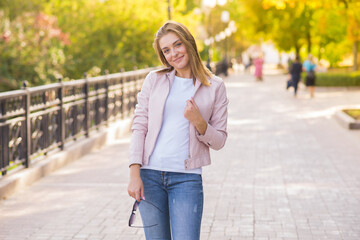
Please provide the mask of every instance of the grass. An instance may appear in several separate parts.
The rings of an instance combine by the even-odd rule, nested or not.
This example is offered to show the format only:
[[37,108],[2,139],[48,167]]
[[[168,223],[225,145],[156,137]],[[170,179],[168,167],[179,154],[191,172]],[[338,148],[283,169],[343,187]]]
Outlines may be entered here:
[[344,109],[343,111],[350,116],[356,120],[360,120],[360,109]]
[[[9,164],[9,168],[7,169],[7,173],[8,172],[17,168],[23,165],[23,163],[21,163],[13,164],[15,163],[11,161]],[[3,175],[1,171],[0,174],[1,177]]]

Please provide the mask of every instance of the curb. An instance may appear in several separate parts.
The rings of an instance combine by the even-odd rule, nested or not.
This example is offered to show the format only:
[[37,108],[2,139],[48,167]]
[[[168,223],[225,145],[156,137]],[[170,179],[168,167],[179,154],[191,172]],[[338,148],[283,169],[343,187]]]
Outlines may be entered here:
[[351,130],[360,129],[360,121],[354,119],[345,113],[341,110],[339,110],[335,112],[334,116],[337,121],[345,128]]
[[0,200],[8,198],[11,195],[32,184],[36,181],[50,174],[60,168],[70,163],[79,159],[85,155],[97,149],[99,149],[114,140],[125,136],[130,133],[131,119],[129,118],[109,125],[106,129],[100,132],[96,132],[90,133],[90,138],[82,138],[77,142],[72,142],[65,144],[65,150],[54,153],[49,156],[35,162],[29,168],[20,170],[0,179]]

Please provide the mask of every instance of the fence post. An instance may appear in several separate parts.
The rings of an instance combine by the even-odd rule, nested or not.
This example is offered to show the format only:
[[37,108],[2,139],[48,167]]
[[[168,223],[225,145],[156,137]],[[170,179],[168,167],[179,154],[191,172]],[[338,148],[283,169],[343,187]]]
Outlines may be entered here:
[[[125,77],[122,75],[120,78],[120,93],[121,91],[120,99],[121,105],[120,114],[120,118],[123,119],[126,117],[124,115],[125,111],[125,80],[124,82]],[[125,69],[121,68],[123,69],[120,69],[121,74],[122,73],[125,72]]]
[[25,99],[25,167],[28,168],[30,164],[31,146],[31,128],[30,111],[31,99],[30,92],[28,88],[28,83],[27,81],[23,81],[23,88],[26,92]]
[[[7,173],[6,167],[8,166],[8,153],[9,149],[8,145],[9,141],[9,132],[8,127],[5,127],[5,125],[0,125],[0,133],[1,131],[0,140],[0,169],[2,170],[1,174],[4,175]],[[2,100],[0,103],[0,123],[1,123],[5,124],[6,120],[4,116],[6,115],[6,100]]]
[[90,116],[89,118],[90,112],[89,95],[89,86],[87,77],[87,73],[86,72],[84,73],[85,85],[84,89],[85,93],[85,119],[84,117],[85,123],[85,136],[88,137],[89,137],[90,127]]
[[105,109],[104,116],[105,126],[109,126],[108,120],[109,116],[109,80],[108,76],[109,72],[110,71],[106,70],[104,72],[106,80],[105,81],[105,92],[106,90],[105,95],[106,93],[105,98]]
[[127,90],[127,78],[124,76],[121,77],[122,88],[121,86],[122,94],[122,100],[121,107],[122,105],[121,114],[121,118],[124,119],[125,119],[125,115],[127,114],[127,101],[128,97]]
[[65,119],[64,100],[64,89],[62,81],[62,78],[58,78],[58,82],[60,83],[60,87],[58,90],[59,102],[60,100],[59,107],[60,107],[59,114],[59,128],[60,140],[60,144],[59,146],[61,150],[64,150],[65,140],[65,131],[66,133],[65,124]]
[[[45,149],[50,145],[49,132],[49,120],[50,114],[48,113],[46,114],[44,114],[41,120],[40,129],[42,128],[43,134],[39,140],[38,140],[40,143],[40,147],[41,149]],[[47,108],[46,104],[49,96],[49,93],[46,91],[44,91],[42,95],[42,102],[44,105],[44,107],[45,108],[41,109],[45,111]],[[47,155],[47,151],[46,152],[45,150],[44,155]]]

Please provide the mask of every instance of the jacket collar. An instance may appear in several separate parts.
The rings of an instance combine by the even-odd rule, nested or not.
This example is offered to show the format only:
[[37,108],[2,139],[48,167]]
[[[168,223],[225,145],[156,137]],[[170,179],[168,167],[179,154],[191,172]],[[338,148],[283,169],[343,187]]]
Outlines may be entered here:
[[[176,70],[174,69],[170,72],[166,73],[167,76],[170,82],[170,86],[172,86],[173,81],[174,81]],[[196,77],[195,83],[195,87],[194,92],[196,92],[201,85],[201,83]]]

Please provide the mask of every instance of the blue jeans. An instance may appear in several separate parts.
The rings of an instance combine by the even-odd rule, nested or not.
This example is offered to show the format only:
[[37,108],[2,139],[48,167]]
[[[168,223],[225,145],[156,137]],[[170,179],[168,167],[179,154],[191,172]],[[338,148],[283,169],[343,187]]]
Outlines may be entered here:
[[141,169],[141,178],[143,182],[145,199],[158,207],[162,212],[144,201],[139,206],[140,212],[144,226],[150,226],[157,224],[155,227],[144,228],[146,239],[179,240],[200,240],[200,235],[201,223],[203,208],[203,194],[202,177],[198,174],[193,174],[170,172],[166,172],[147,169]]

